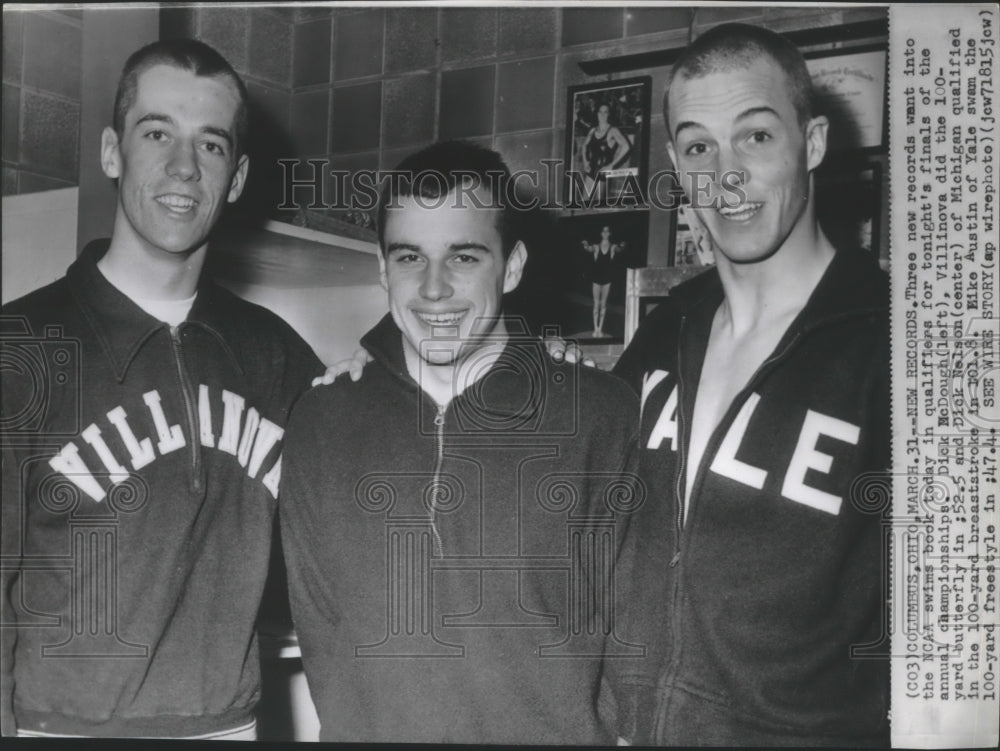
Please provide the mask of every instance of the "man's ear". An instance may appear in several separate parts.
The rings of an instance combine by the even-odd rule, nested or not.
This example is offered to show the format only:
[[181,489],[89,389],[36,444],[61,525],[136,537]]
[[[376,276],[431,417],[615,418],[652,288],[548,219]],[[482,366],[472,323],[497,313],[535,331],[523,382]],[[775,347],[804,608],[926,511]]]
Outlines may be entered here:
[[380,284],[387,292],[388,290],[386,263],[385,255],[380,246],[378,254]]
[[228,203],[234,203],[240,196],[245,185],[248,169],[249,159],[248,155],[244,154],[239,158],[236,169],[231,181],[231,185],[227,198]]
[[101,164],[102,170],[107,177],[113,179],[119,178],[121,174],[121,156],[118,135],[112,127],[108,126],[103,129],[101,139]]
[[808,172],[814,170],[822,163],[827,147],[827,138],[829,123],[825,116],[818,116],[811,119],[807,125],[806,130],[807,165]]
[[523,271],[527,258],[527,251],[522,241],[518,241],[512,250],[506,261],[503,288],[503,294],[511,292],[518,286],[522,277]]

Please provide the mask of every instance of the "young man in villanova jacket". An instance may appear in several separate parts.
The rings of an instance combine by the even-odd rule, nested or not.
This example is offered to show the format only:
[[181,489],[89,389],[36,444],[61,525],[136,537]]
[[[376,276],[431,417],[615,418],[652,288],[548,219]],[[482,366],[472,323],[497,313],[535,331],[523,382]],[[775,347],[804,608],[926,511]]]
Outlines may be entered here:
[[383,193],[379,217],[382,277],[391,311],[362,341],[375,360],[359,383],[342,380],[306,393],[289,421],[282,481],[282,531],[293,615],[323,740],[520,743],[602,743],[615,739],[598,710],[603,660],[641,660],[645,650],[614,631],[616,582],[629,580],[628,539],[643,511],[645,496],[628,475],[637,429],[637,400],[624,383],[607,374],[555,363],[519,322],[502,316],[502,296],[517,286],[528,254],[520,239],[509,172],[498,154],[464,142],[437,143],[403,162]]
[[218,53],[197,41],[156,42],[132,55],[123,72],[115,102],[114,127],[103,131],[101,161],[106,175],[118,181],[118,200],[111,244],[80,255],[63,278],[3,308],[3,732],[32,736],[254,737],[254,708],[259,695],[259,665],[254,623],[266,575],[281,464],[282,435],[291,404],[323,367],[307,345],[281,319],[201,278],[207,239],[225,204],[239,198],[246,175],[247,91],[237,75]]
[[[644,322],[616,369],[641,395],[640,474],[661,518],[643,529],[645,609],[639,612],[654,659],[618,677],[618,694],[632,698],[622,713],[638,723],[628,740],[674,745],[856,746],[889,744],[889,664],[878,644],[886,624],[881,514],[855,500],[867,473],[885,472],[890,462],[888,284],[874,257],[857,250],[833,248],[816,221],[813,174],[825,154],[827,120],[809,110],[810,77],[796,48],[778,35],[753,27],[726,24],[704,33],[677,60],[664,106],[669,153],[715,248],[716,268],[681,286]],[[659,661],[658,672],[642,675],[642,668]]]

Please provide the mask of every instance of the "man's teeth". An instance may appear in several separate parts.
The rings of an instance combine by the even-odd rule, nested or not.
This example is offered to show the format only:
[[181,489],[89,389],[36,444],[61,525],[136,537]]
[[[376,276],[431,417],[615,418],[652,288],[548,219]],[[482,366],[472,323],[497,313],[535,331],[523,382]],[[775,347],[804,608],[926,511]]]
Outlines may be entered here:
[[737,207],[721,207],[717,210],[723,217],[729,220],[737,221],[749,219],[759,210],[762,205],[761,203],[744,203]]
[[190,198],[174,195],[166,195],[157,197],[157,201],[169,207],[169,208],[183,211],[191,208],[195,205],[195,201]]
[[457,313],[440,313],[436,314],[428,313],[417,313],[418,317],[427,324],[434,326],[454,326],[463,318],[464,314],[462,311]]

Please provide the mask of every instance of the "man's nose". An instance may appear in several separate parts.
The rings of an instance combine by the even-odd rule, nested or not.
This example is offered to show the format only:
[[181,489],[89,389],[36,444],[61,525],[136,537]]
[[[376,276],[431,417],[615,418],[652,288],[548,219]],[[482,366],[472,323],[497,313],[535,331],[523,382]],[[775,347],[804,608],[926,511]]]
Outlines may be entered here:
[[450,297],[453,293],[453,289],[450,284],[448,271],[443,263],[429,263],[423,278],[420,290],[421,295],[426,299],[434,301]]
[[716,164],[717,176],[713,187],[718,192],[713,198],[720,206],[733,207],[738,206],[746,200],[744,187],[750,178],[745,161],[737,149],[725,148],[719,150]]
[[174,145],[170,153],[166,167],[167,175],[186,181],[200,179],[200,173],[194,144],[179,140]]
[[736,149],[727,148],[720,150],[716,167],[718,172],[717,182],[722,185],[733,186],[746,184],[750,178],[745,161]]

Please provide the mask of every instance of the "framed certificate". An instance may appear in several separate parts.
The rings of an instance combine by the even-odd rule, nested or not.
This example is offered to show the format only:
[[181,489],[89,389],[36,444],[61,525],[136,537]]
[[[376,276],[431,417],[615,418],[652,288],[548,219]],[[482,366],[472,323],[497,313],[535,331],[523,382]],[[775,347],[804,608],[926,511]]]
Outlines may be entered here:
[[830,121],[828,140],[828,151],[844,151],[862,149],[882,149],[886,143],[886,63],[887,51],[884,43],[808,53],[804,54],[812,78],[814,90],[814,113],[826,116]]

